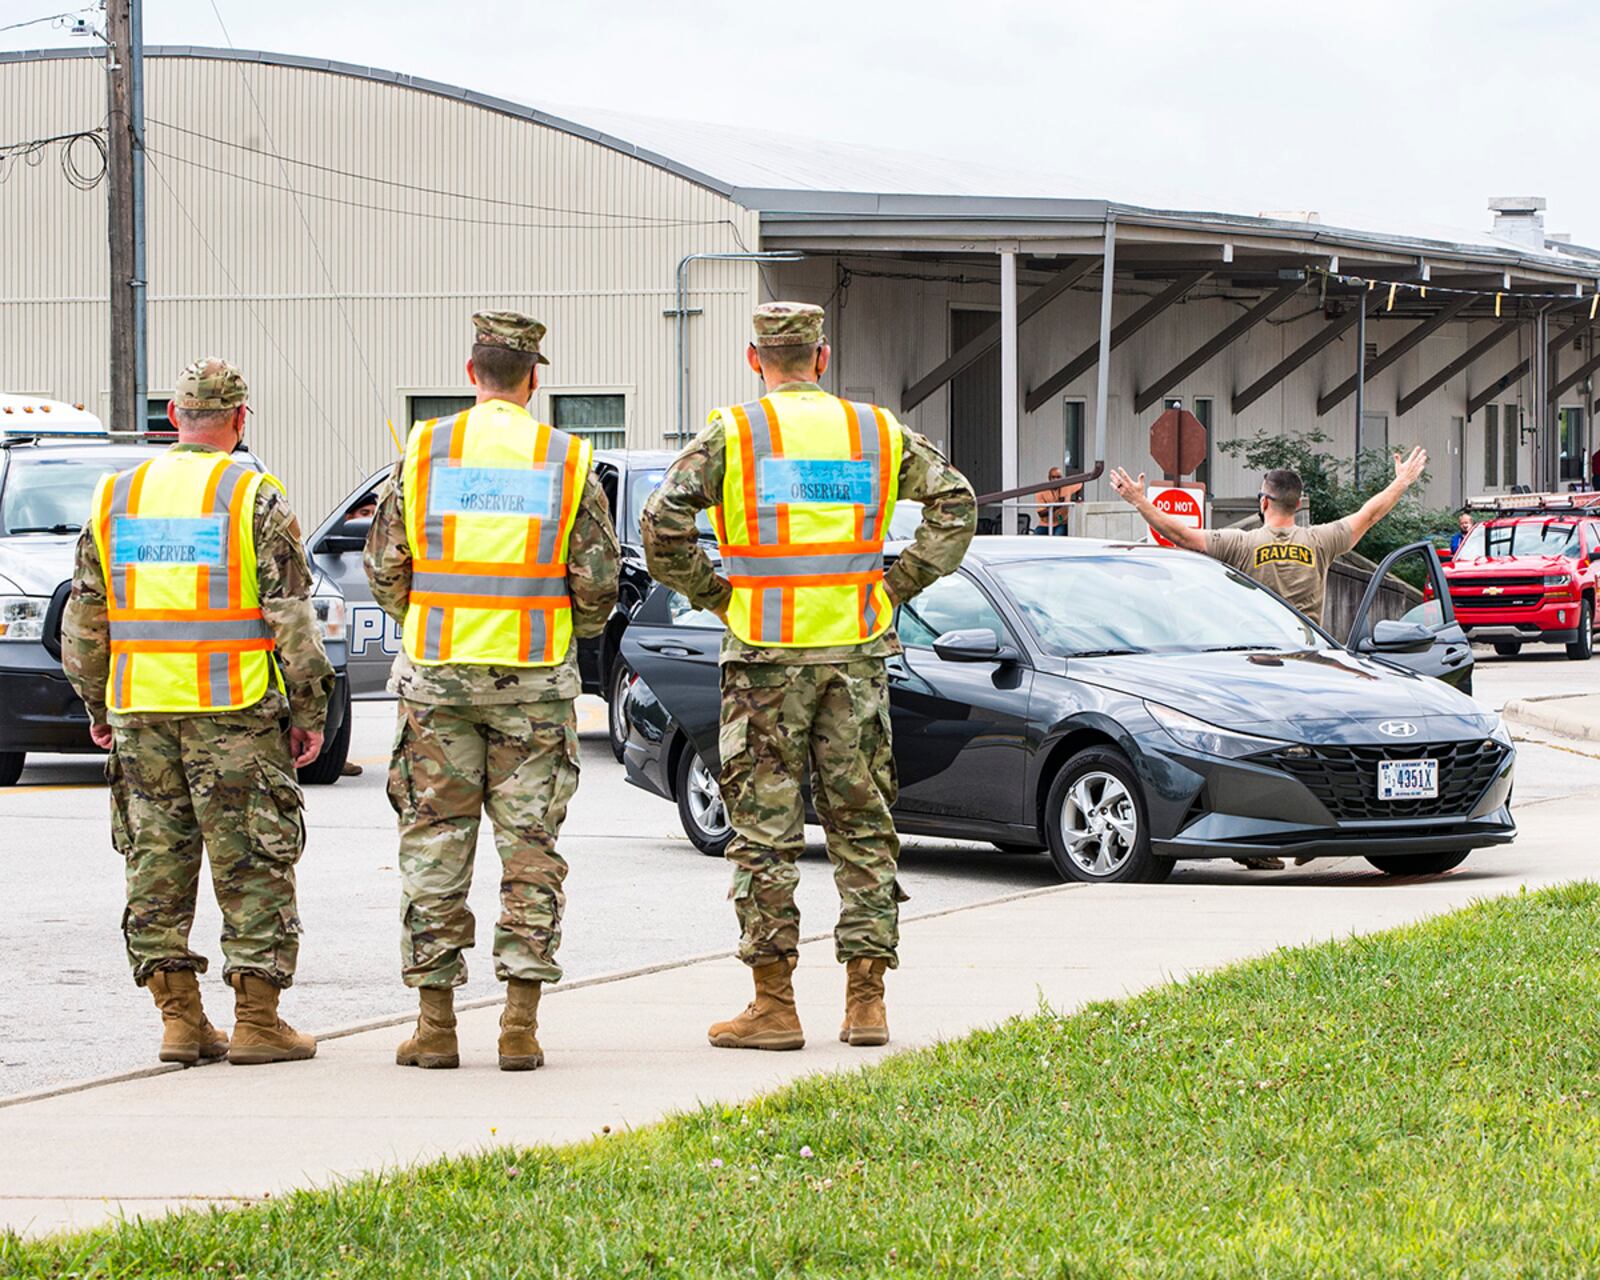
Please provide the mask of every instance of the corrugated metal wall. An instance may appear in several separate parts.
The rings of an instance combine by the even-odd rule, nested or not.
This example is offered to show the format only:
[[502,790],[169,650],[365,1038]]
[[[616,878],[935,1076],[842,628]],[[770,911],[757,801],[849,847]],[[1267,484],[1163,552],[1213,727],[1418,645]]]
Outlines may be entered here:
[[[897,408],[902,390],[950,354],[950,310],[969,307],[998,311],[998,284],[855,275],[841,294],[835,260],[821,257],[775,269],[776,283],[788,295],[817,303],[835,295],[829,322],[836,345],[829,389],[871,390],[889,408]],[[1218,441],[1267,432],[1322,430],[1330,439],[1322,448],[1348,458],[1355,449],[1354,398],[1348,398],[1323,417],[1316,416],[1317,398],[1354,373],[1356,352],[1353,328],[1236,418],[1230,398],[1307,340],[1324,323],[1314,295],[1292,300],[1171,392],[1191,406],[1197,397],[1213,398]],[[1510,337],[1467,373],[1456,377],[1404,417],[1396,417],[1396,399],[1488,331],[1483,324],[1450,325],[1367,383],[1367,413],[1388,415],[1391,444],[1422,444],[1430,453],[1430,484],[1423,500],[1439,507],[1451,501],[1451,420],[1464,416],[1469,384],[1480,389],[1515,365],[1529,347],[1525,333]],[[1160,409],[1134,414],[1135,393],[1241,314],[1251,296],[1200,286],[1191,299],[1172,308],[1114,352],[1111,369],[1108,462],[1148,470],[1148,428]],[[1021,329],[1020,374],[1024,387],[1036,385],[1098,337],[1098,278],[1094,276],[1054,303]],[[1095,371],[1093,367],[1046,406],[1020,418],[1019,470],[1022,480],[1041,479],[1061,459],[1064,441],[1063,398],[1088,400],[1086,447],[1092,448]],[[883,273],[980,277],[986,272],[968,262],[911,264],[849,256],[845,265]],[[1466,426],[1464,492],[1469,495],[1505,487],[1484,481],[1484,414],[1481,410]],[[1211,492],[1222,497],[1253,496],[1259,479],[1234,457],[1216,453]],[[948,443],[948,393],[940,390],[907,415],[905,420],[943,446]],[[1367,338],[1384,351],[1417,323],[1379,315],[1368,322]],[[1113,319],[1120,320],[1140,305],[1158,286],[1119,281]],[[1533,444],[1522,444],[1517,474],[1525,483],[1532,473]],[[1525,380],[1507,387],[1496,402],[1526,400]],[[1092,497],[1111,496],[1103,480]],[[1583,404],[1577,389],[1563,403]]]
[[[285,480],[307,521],[316,519],[365,474],[395,455],[385,418],[403,431],[409,395],[465,392],[471,311],[491,306],[523,309],[547,323],[549,366],[535,412],[548,412],[548,393],[566,388],[626,392],[630,445],[658,446],[675,426],[674,272],[685,253],[759,248],[757,218],[719,195],[630,156],[557,130],[429,93],[340,74],[231,61],[159,57],[147,60],[151,394],[167,393],[180,367],[199,354],[223,354],[240,364],[253,388],[252,443]],[[104,413],[107,400],[105,190],[74,191],[51,152],[38,167],[16,166],[0,191],[0,388],[84,401]],[[694,263],[688,329],[693,427],[708,407],[749,389],[742,349],[760,280],[749,263]],[[0,63],[0,115],[8,141],[94,127],[105,115],[103,65],[94,59]]]

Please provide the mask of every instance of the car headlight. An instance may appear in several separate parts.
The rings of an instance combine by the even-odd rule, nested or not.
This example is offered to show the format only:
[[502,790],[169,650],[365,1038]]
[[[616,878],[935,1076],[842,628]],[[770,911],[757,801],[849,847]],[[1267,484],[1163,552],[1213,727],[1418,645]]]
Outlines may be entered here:
[[1570,580],[1569,575],[1563,574],[1556,574],[1542,576],[1542,585],[1546,588],[1551,588],[1564,586],[1569,584]]
[[312,605],[324,643],[343,642],[347,637],[347,603],[342,595],[317,594],[312,597]]
[[50,604],[49,598],[20,595],[0,595],[0,641],[38,641],[43,639],[45,618]]
[[1162,729],[1181,746],[1191,751],[1230,758],[1236,758],[1274,749],[1286,745],[1280,740],[1241,733],[1219,727],[1182,712],[1155,702],[1144,701],[1145,708]]

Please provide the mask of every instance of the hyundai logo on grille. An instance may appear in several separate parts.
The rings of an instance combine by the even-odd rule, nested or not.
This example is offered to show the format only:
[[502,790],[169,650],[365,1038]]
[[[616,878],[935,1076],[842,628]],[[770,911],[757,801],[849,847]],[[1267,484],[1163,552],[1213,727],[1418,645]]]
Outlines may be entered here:
[[1401,720],[1390,720],[1379,723],[1378,730],[1386,735],[1398,738],[1409,738],[1417,735],[1418,729],[1414,723]]

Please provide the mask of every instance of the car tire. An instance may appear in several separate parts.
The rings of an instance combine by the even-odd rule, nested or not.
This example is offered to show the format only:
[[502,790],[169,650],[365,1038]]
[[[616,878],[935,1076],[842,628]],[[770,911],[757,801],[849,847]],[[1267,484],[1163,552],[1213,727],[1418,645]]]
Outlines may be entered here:
[[1498,641],[1493,643],[1493,648],[1496,654],[1502,656],[1515,656],[1520,653],[1523,644],[1519,641]]
[[1055,778],[1046,801],[1045,824],[1052,862],[1063,880],[1091,883],[1160,883],[1169,877],[1175,861],[1151,853],[1147,812],[1142,790],[1127,756],[1113,747],[1090,747],[1071,757]]
[[302,785],[327,786],[336,783],[342,776],[348,757],[352,733],[352,714],[350,697],[346,691],[344,714],[340,728],[331,741],[325,741],[320,755],[309,764],[297,770],[297,778]]
[[1366,856],[1366,860],[1379,871],[1389,875],[1402,876],[1437,875],[1450,871],[1461,864],[1469,855],[1469,850],[1409,856],[1411,855]]
[[675,782],[675,795],[681,823],[688,839],[703,854],[714,857],[722,857],[733,834],[715,775],[705,766],[698,752],[687,746],[680,755]]
[[0,786],[8,787],[16,784],[21,776],[25,762],[25,753],[19,752],[0,752]]
[[618,654],[613,660],[607,691],[607,711],[609,744],[614,759],[619,763],[623,762],[628,732],[626,713],[626,697],[631,673],[625,661]]
[[1581,604],[1577,640],[1565,647],[1568,659],[1576,661],[1587,661],[1592,657],[1594,644],[1593,630],[1594,618],[1594,606],[1592,598],[1585,596]]

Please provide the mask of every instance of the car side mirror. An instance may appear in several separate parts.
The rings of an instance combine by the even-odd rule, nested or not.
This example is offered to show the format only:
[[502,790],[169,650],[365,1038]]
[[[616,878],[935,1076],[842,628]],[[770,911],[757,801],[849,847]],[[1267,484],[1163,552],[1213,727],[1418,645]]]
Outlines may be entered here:
[[314,554],[327,554],[360,553],[364,550],[371,525],[371,519],[347,519],[334,526],[313,548]]
[[991,628],[949,631],[939,636],[933,643],[934,652],[942,661],[971,663],[980,662],[1006,663],[1017,661],[1021,656],[1013,646],[1002,644]]
[[1434,644],[1435,634],[1430,628],[1420,623],[1387,619],[1377,622],[1369,638],[1360,646],[1367,651],[1395,653],[1412,653],[1425,651]]

